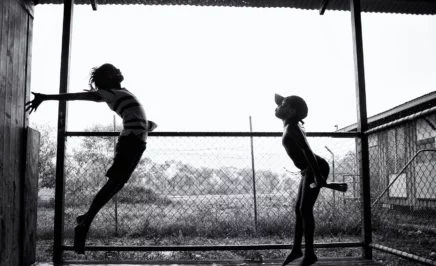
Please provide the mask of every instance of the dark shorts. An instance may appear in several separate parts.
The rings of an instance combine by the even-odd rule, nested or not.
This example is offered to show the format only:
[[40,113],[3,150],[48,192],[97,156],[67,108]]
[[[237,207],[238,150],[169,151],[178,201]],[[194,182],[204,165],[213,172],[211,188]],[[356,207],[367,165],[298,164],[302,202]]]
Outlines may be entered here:
[[115,151],[115,155],[114,160],[112,165],[107,172],[106,176],[113,181],[125,183],[127,182],[135,169],[140,160],[142,155],[146,148],[146,143],[137,137],[133,135],[127,136],[120,136],[116,145]]

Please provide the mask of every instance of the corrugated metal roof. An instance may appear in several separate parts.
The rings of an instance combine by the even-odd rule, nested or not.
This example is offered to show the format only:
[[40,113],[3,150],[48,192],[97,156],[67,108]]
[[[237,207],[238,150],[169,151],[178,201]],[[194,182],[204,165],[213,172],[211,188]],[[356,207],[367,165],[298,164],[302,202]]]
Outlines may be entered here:
[[[293,8],[315,10],[319,10],[323,0],[96,0],[97,5],[130,5],[134,4],[145,5],[180,5],[203,6],[220,6],[237,7],[278,8]],[[432,15],[436,14],[436,0],[361,0],[361,7],[363,12],[371,12],[394,13],[411,14]],[[349,0],[329,0],[326,10],[348,11],[350,9]],[[64,0],[33,0],[38,4],[62,4]],[[90,4],[90,0],[75,0],[75,4]]]
[[[368,118],[368,128],[372,130],[373,129],[386,124],[396,122],[405,118],[415,117],[420,115],[424,113],[425,114],[430,111],[433,112],[436,105],[436,90],[427,94],[421,96],[397,106],[388,110],[372,116]],[[357,124],[353,124],[346,127],[339,129],[338,132],[352,132],[357,130]]]

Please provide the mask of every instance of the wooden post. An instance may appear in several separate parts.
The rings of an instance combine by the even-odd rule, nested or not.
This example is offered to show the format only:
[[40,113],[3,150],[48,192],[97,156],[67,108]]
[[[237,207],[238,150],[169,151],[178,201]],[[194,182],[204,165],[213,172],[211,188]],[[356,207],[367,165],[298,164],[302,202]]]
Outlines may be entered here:
[[[56,169],[55,207],[54,228],[53,261],[56,265],[62,262],[63,247],[64,215],[65,181],[64,173],[65,151],[65,139],[67,111],[67,106],[65,101],[59,101],[58,114],[57,146]],[[64,0],[63,26],[62,37],[61,65],[60,70],[60,82],[59,93],[67,93],[68,91],[69,76],[70,54],[73,10],[74,0]]]
[[23,215],[22,232],[23,236],[22,251],[22,260],[21,265],[25,266],[34,264],[36,259],[36,242],[37,220],[38,181],[38,168],[39,160],[40,138],[40,132],[28,127],[26,130],[25,161],[24,174],[24,181],[22,186],[23,194]]
[[359,134],[356,145],[356,150],[359,162],[359,166],[361,190],[362,231],[363,245],[363,257],[367,259],[372,259],[372,251],[370,245],[372,241],[371,220],[370,187],[368,139],[367,135],[363,133],[368,129],[367,121],[366,98],[364,67],[363,46],[362,36],[361,13],[360,0],[350,0],[350,6],[352,25],[355,70],[356,88],[357,122],[357,130]]

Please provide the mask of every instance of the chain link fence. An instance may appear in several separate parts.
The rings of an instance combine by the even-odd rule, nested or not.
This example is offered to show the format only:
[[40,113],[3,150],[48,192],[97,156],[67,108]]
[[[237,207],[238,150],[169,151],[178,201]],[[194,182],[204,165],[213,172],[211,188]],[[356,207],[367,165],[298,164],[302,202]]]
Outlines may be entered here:
[[[286,154],[282,146],[280,137],[254,137],[252,149],[249,137],[177,137],[153,136],[148,139],[147,148],[140,163],[127,184],[98,214],[90,230],[88,243],[110,244],[113,238],[122,239],[122,244],[131,245],[139,238],[159,238],[179,236],[202,237],[203,241],[197,245],[207,244],[207,238],[269,236],[291,237],[295,221],[294,204],[300,178],[300,174]],[[315,213],[317,222],[316,235],[321,239],[327,238],[333,242],[347,241],[346,235],[358,238],[360,233],[359,186],[354,139],[318,137],[309,139],[312,148],[329,162],[331,170],[329,180],[348,182],[350,188],[347,193],[335,192],[323,188],[315,207]],[[67,244],[72,242],[75,218],[86,211],[96,193],[106,181],[105,174],[112,161],[116,137],[69,137],[67,141],[65,177],[65,237]],[[45,217],[51,217],[54,210],[47,205],[43,212]]]
[[[99,213],[90,231],[87,245],[138,245],[143,240],[168,239],[167,244],[184,244],[183,239],[191,237],[196,241],[188,244],[207,245],[217,238],[224,239],[229,243],[234,239],[264,237],[289,243],[292,238],[295,216],[293,209],[300,177],[299,171],[295,168],[282,147],[280,137],[253,137],[253,147],[249,136],[160,136],[149,137],[146,150],[139,165],[126,185]],[[436,259],[436,161],[435,142],[436,114],[422,118],[410,120],[395,126],[375,131],[369,135],[369,144],[373,242],[406,254],[417,256],[433,263]],[[323,189],[315,206],[316,230],[316,242],[335,242],[359,240],[361,232],[360,181],[354,138],[309,137],[309,142],[313,150],[328,161],[330,165],[329,181],[346,182],[349,188],[346,193]],[[99,188],[106,182],[105,173],[111,165],[116,137],[68,137],[67,142],[65,175],[65,243],[71,245],[76,216],[85,212]],[[38,215],[38,239],[45,243],[53,239],[54,195],[52,171],[45,171],[44,187],[39,190]],[[395,261],[388,265],[414,265],[414,262],[389,258],[383,261]],[[51,257],[51,245],[38,245],[38,254],[48,253]],[[44,170],[54,165],[48,155]],[[377,253],[377,258],[388,257],[387,253]]]
[[[408,254],[421,257],[436,265],[436,157],[435,136],[436,114],[421,118],[407,121],[396,126],[375,132],[369,136],[370,171],[371,179],[371,189],[374,242],[399,251],[403,254]],[[415,264],[400,260],[396,265],[415,265]]]

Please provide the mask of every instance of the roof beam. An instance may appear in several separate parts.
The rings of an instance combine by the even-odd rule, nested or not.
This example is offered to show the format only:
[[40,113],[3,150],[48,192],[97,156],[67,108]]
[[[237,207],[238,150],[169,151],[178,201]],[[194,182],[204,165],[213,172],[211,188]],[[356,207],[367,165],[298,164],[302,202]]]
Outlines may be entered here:
[[327,7],[329,0],[322,0],[321,7],[320,5],[319,13],[320,15],[324,15],[324,13]]
[[90,0],[90,1],[93,11],[96,11],[97,9],[97,5],[96,0]]

